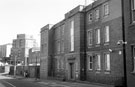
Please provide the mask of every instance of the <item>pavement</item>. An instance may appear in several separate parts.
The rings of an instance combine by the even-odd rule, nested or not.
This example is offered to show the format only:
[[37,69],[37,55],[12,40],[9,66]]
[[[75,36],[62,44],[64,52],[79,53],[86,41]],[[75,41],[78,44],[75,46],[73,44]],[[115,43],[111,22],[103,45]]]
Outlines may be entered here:
[[89,83],[75,82],[62,81],[58,80],[44,80],[32,78],[26,78],[21,76],[17,76],[15,77],[10,75],[6,75],[6,76],[11,77],[22,80],[29,81],[34,81],[42,85],[47,85],[48,86],[49,85],[51,87],[115,87],[113,85],[99,84],[93,83]]

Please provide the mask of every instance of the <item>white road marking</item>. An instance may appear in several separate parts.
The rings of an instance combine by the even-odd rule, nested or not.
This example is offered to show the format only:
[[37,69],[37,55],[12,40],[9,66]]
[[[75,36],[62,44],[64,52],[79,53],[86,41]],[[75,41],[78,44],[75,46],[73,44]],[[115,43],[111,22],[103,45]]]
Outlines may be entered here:
[[4,82],[8,84],[13,87],[17,87],[12,84],[6,81],[2,80]]

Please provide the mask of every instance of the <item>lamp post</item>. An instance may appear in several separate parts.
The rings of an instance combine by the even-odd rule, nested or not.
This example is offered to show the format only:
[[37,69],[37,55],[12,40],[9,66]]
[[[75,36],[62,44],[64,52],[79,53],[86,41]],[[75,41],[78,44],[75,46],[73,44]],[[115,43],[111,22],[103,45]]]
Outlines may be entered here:
[[16,60],[17,56],[15,54],[15,59],[14,70],[14,77],[16,77]]
[[36,58],[36,62],[35,69],[35,78],[37,81],[37,51],[35,54]]

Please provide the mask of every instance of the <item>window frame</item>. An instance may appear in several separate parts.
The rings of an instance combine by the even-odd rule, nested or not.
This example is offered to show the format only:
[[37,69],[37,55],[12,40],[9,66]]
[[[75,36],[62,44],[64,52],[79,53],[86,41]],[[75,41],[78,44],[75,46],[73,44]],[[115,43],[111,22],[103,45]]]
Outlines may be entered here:
[[95,31],[95,44],[99,45],[101,42],[101,37],[99,36],[101,36],[100,32],[101,34],[100,28],[96,28]]
[[96,62],[96,68],[95,66],[96,70],[100,71],[101,69],[101,56],[98,52],[98,54],[95,54]]
[[88,21],[91,22],[92,22],[93,18],[93,13],[91,11],[88,15]]
[[[104,59],[105,65],[104,63],[105,68],[104,66],[105,71],[111,71],[111,56],[109,52],[105,52],[107,53],[104,53]],[[108,54],[109,56],[109,60],[106,59],[108,59],[107,56]],[[110,62],[107,62],[108,61]]]
[[135,23],[135,14],[134,16],[135,12],[135,0],[131,0],[131,15],[132,23]]
[[[108,25],[104,27],[104,43],[106,43],[110,42],[110,25],[109,27]],[[107,33],[108,33],[108,34],[107,35]]]
[[[93,30],[91,29],[87,31],[87,38],[88,38],[87,41],[88,41],[88,46],[92,46],[93,43]],[[90,33],[89,33],[90,32]],[[90,35],[89,35],[90,34]]]
[[70,51],[74,51],[75,50],[74,45],[75,45],[74,40],[74,32],[75,34],[74,29],[74,24],[75,24],[74,20],[71,20],[70,23]]
[[95,9],[95,21],[99,20],[100,16],[98,15],[100,14],[99,9]]
[[109,15],[110,11],[109,10],[109,5],[107,1],[103,6],[103,10],[105,10],[103,12],[105,13],[103,14],[105,18],[106,17]]
[[132,59],[133,60],[132,62],[133,64],[132,63],[133,69],[132,67],[132,72],[135,73],[135,45],[131,45],[131,47]]
[[92,55],[88,55],[88,70],[93,70],[93,65],[94,61],[92,60],[94,60]]

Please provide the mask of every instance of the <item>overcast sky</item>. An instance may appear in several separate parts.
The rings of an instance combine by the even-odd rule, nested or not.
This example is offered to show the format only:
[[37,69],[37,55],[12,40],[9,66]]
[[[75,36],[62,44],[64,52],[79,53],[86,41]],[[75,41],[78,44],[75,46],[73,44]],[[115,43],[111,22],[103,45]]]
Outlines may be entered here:
[[[75,7],[79,5],[84,5],[85,1],[86,0],[0,0],[0,45],[8,43],[12,43],[12,40],[15,39],[17,34],[23,34],[23,33],[32,35],[37,39],[39,40],[40,36],[40,28],[41,28],[47,24],[55,24],[63,19],[64,19],[64,14],[71,10]],[[92,0],[87,0],[87,4],[91,3]]]

